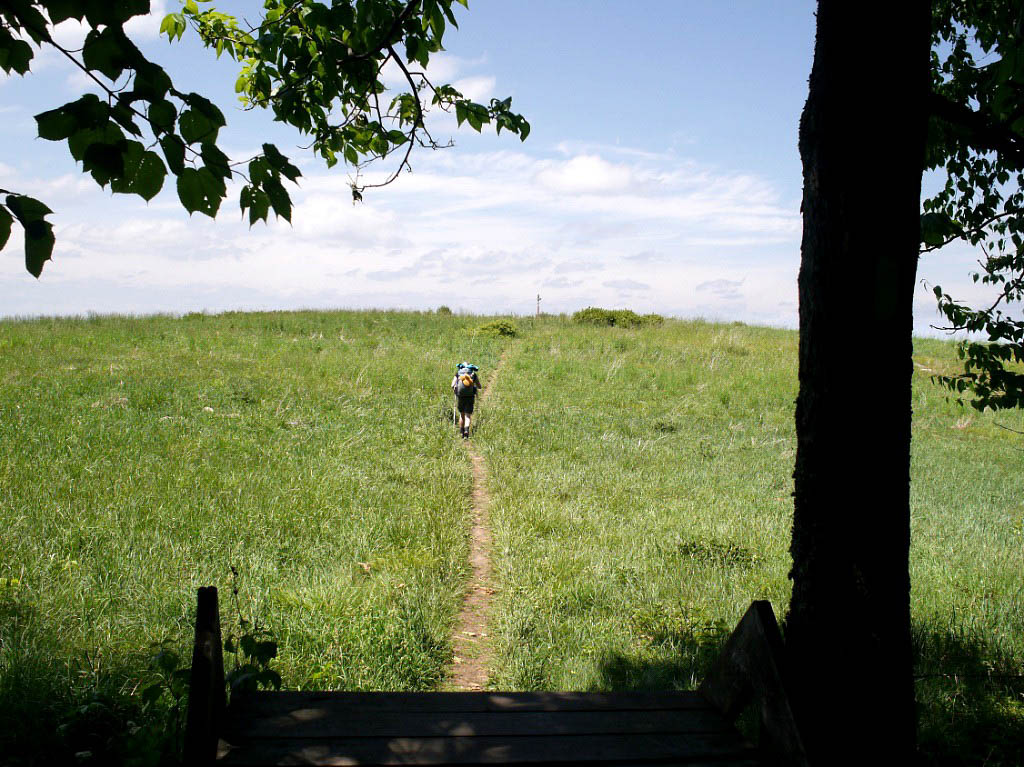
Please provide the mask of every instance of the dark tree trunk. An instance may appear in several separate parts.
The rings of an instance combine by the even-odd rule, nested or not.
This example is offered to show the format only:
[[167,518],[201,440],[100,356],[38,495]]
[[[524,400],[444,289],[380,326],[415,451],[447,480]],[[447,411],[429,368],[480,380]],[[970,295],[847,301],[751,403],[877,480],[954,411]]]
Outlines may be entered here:
[[785,628],[794,701],[813,764],[905,764],[916,742],[910,630],[909,533],[909,474],[911,410],[912,302],[918,252],[920,193],[926,129],[926,99],[929,87],[929,3],[923,0],[896,2],[820,0],[809,95],[800,124],[800,150],[804,171],[802,260],[799,278],[800,313],[799,390],[796,413],[795,511],[792,544],[793,596]]

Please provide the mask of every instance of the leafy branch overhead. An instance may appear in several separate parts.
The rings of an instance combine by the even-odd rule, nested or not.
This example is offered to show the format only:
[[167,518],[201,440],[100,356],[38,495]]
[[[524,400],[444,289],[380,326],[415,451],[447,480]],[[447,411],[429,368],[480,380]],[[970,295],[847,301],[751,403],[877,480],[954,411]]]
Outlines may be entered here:
[[[341,159],[355,170],[352,199],[360,200],[365,189],[389,184],[408,168],[413,147],[441,149],[423,120],[431,107],[454,112],[460,126],[464,121],[479,132],[486,123],[526,138],[530,128],[525,118],[511,111],[511,99],[492,99],[488,105],[473,103],[451,85],[431,83],[426,71],[431,55],[440,51],[447,25],[457,26],[452,4],[466,0],[336,0],[329,4],[312,0],[265,0],[262,19],[254,26],[220,11],[206,1],[184,0],[181,10],[164,18],[159,31],[173,42],[191,30],[218,56],[227,54],[241,65],[235,88],[246,108],[269,108],[276,119],[313,138],[309,146],[331,167]],[[301,173],[273,144],[264,143],[261,154],[243,161],[231,160],[217,145],[226,120],[220,109],[202,94],[177,90],[164,69],[147,58],[123,31],[127,20],[150,12],[149,0],[69,2],[65,0],[14,0],[0,5],[0,69],[22,76],[30,71],[36,51],[49,45],[90,77],[103,95],[90,94],[36,116],[40,138],[66,142],[71,155],[100,186],[149,200],[159,194],[169,174],[175,177],[176,192],[185,210],[215,217],[233,179],[240,179],[239,206],[251,225],[273,214],[290,221],[292,202],[284,181],[296,183]],[[51,223],[44,219],[52,211],[35,199],[2,189],[8,195],[0,207],[0,249],[7,243],[15,219],[24,228],[26,268],[38,278],[55,245]],[[50,34],[53,26],[69,19],[85,22],[89,29],[81,50],[63,48]],[[381,183],[361,183],[360,171],[370,163],[394,157],[394,163]],[[393,65],[407,88],[389,97],[384,78],[387,66]]]
[[977,247],[984,254],[972,279],[995,290],[995,297],[988,305],[973,309],[937,286],[933,289],[949,329],[984,335],[986,341],[966,340],[958,348],[965,367],[960,375],[938,377],[939,382],[958,395],[972,393],[971,404],[978,409],[1024,407],[1024,323],[1010,305],[1024,301],[1024,35],[1024,22],[1018,2],[975,3],[964,0],[941,0],[933,4],[932,92],[927,169],[944,169],[947,178],[943,189],[925,202],[922,217],[922,253],[927,253],[959,240]]

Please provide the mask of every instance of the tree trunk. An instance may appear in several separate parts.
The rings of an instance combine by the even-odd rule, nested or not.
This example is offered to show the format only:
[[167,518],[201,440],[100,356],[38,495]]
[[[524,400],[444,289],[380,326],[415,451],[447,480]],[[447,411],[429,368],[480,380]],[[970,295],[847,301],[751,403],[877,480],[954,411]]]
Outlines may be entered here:
[[929,88],[929,4],[925,0],[844,2],[820,0],[809,95],[800,123],[800,150],[804,171],[802,260],[799,277],[800,333],[794,528],[791,546],[793,593],[785,631],[794,702],[812,764],[843,764],[908,763],[916,740],[910,628],[909,535],[909,467],[911,430],[912,304],[918,252],[921,179],[926,133],[926,99]]

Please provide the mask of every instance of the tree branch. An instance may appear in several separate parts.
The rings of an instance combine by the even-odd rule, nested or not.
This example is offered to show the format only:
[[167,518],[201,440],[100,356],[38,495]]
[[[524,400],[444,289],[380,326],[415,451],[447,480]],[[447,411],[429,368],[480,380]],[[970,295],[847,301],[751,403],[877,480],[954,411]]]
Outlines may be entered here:
[[996,214],[976,226],[972,228],[950,236],[941,243],[937,245],[930,246],[920,249],[919,253],[922,254],[937,250],[957,240],[963,239],[967,239],[968,236],[981,233],[986,227],[998,220],[1013,215],[1019,215],[1019,211],[1014,210]]
[[408,161],[414,146],[417,128],[423,126],[423,112],[418,89],[414,80],[403,60],[396,52],[390,43],[387,49],[402,71],[411,89],[412,95],[415,101],[416,113],[409,136],[408,147],[404,156],[398,167],[391,176],[381,183],[359,186],[359,192],[368,188],[378,188],[392,183],[400,174],[405,167],[410,167]]
[[1014,132],[1004,123],[980,111],[976,111],[965,105],[958,104],[940,94],[933,92],[927,97],[930,114],[967,133],[965,138],[978,149],[998,152],[1004,158],[1013,162],[1017,170],[1024,170],[1024,138]]

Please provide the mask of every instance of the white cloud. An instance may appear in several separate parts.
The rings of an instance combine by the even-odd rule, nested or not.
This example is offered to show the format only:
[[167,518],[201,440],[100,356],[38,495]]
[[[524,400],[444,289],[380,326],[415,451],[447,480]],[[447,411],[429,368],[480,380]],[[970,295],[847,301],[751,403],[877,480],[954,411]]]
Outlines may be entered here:
[[457,80],[451,84],[467,98],[479,102],[484,102],[492,97],[496,84],[496,78],[492,76],[474,76]]
[[735,280],[721,279],[722,278],[703,282],[699,284],[695,287],[696,292],[708,292],[720,299],[728,301],[737,300],[743,297],[739,289],[744,283],[744,279]]
[[150,0],[150,13],[145,15],[132,18],[125,24],[124,29],[127,35],[134,40],[150,40],[159,38],[159,28],[163,18],[167,15],[166,0]]
[[[104,194],[83,174],[33,180],[32,188],[57,211],[58,244],[54,262],[44,270],[43,287],[26,294],[20,287],[27,278],[15,259],[4,259],[0,269],[0,313],[79,311],[92,293],[97,311],[138,311],[148,297],[154,310],[176,300],[183,310],[201,302],[207,308],[277,306],[434,306],[443,303],[475,311],[531,311],[537,292],[543,292],[546,311],[571,311],[586,305],[627,306],[636,310],[690,316],[694,313],[793,325],[795,297],[798,232],[796,211],[780,203],[770,184],[750,176],[724,173],[668,156],[618,153],[614,161],[595,153],[540,158],[506,147],[499,151],[422,153],[414,159],[414,171],[387,188],[367,191],[365,202],[353,207],[346,174],[311,170],[293,190],[293,226],[279,220],[249,228],[230,199],[216,221],[183,214],[171,185],[148,207],[136,198]],[[742,248],[708,245],[729,238],[776,242],[776,253],[761,265]],[[706,287],[717,280],[758,285],[757,295],[739,297]],[[367,181],[385,173],[373,170]],[[77,286],[72,301],[67,286]]]
[[629,166],[613,164],[596,155],[577,155],[565,162],[552,164],[542,169],[536,176],[537,182],[543,187],[559,193],[600,193],[625,190],[633,183],[633,175]]
[[606,281],[602,284],[607,287],[626,292],[649,291],[651,287],[650,285],[630,279],[624,279],[620,280],[614,280]]

